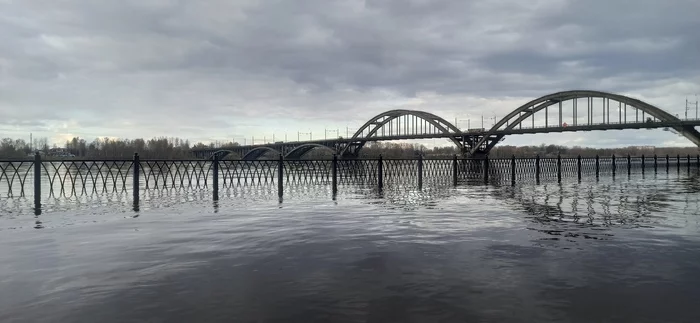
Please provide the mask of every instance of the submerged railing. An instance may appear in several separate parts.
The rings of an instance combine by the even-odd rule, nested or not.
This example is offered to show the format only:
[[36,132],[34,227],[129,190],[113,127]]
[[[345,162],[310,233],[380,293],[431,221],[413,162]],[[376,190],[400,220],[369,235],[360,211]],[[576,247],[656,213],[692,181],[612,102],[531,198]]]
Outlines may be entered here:
[[457,185],[461,183],[484,184],[512,184],[524,181],[554,181],[561,182],[563,178],[575,178],[580,181],[585,177],[615,176],[622,173],[631,174],[633,170],[638,171],[668,172],[673,168],[680,172],[682,168],[700,167],[700,156],[642,156],[577,158],[549,157],[490,159],[468,159],[455,157],[451,159],[385,159],[381,157],[370,159],[292,160],[283,159],[250,161],[238,160],[170,160],[157,159],[141,160],[136,153],[132,159],[110,160],[68,160],[54,161],[44,160],[37,154],[33,160],[0,160],[0,198],[22,198],[33,197],[34,207],[40,209],[43,198],[67,198],[95,194],[120,193],[130,195],[136,204],[144,191],[182,189],[205,189],[211,193],[214,200],[219,200],[219,190],[247,186],[276,186],[278,197],[283,198],[285,186],[329,185],[333,196],[337,194],[340,186],[357,185],[369,185],[380,190],[386,185],[399,185],[421,189],[426,185]]

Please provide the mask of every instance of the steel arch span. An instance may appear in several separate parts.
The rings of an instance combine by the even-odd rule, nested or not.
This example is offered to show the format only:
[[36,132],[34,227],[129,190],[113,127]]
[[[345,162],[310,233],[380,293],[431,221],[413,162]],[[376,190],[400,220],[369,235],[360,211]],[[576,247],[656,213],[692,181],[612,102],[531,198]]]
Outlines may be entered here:
[[[359,151],[363,148],[367,141],[376,141],[381,138],[385,138],[390,141],[392,136],[396,137],[416,135],[437,134],[443,135],[458,134],[462,131],[451,123],[444,119],[431,113],[422,111],[398,109],[384,112],[373,117],[359,128],[350,139],[346,146],[341,148],[339,152],[341,156],[358,156]],[[465,147],[459,135],[455,135],[448,138],[463,151]]]
[[[585,90],[574,90],[554,93],[535,99],[517,108],[500,120],[469,148],[469,154],[473,156],[477,154],[487,154],[509,132],[513,131],[529,118],[534,118],[535,113],[545,110],[556,104],[559,108],[559,123],[561,128],[562,102],[573,100],[573,119],[577,121],[577,99],[586,98],[591,98],[588,103],[591,110],[592,98],[603,98],[603,109],[605,109],[605,101],[607,101],[608,124],[610,124],[609,116],[610,112],[610,100],[617,101],[621,105],[629,106],[653,117],[662,122],[671,122],[675,124],[669,126],[700,147],[700,133],[692,126],[682,125],[680,119],[665,111],[655,106],[637,99],[617,94],[599,91]],[[545,126],[540,133],[551,132]]]
[[269,152],[272,152],[278,155],[282,153],[280,151],[270,147],[262,146],[261,147],[257,147],[252,149],[245,153],[245,154],[242,158],[242,160],[256,160],[265,154]]
[[328,146],[320,144],[311,143],[307,144],[304,144],[300,146],[296,147],[288,152],[284,157],[286,159],[299,159],[308,153],[317,148],[327,150],[334,154],[336,153],[336,150]]
[[233,152],[233,151],[225,149],[220,149],[210,153],[207,157],[207,159],[212,159],[212,160],[216,157],[214,156],[218,156],[219,159],[222,159]]

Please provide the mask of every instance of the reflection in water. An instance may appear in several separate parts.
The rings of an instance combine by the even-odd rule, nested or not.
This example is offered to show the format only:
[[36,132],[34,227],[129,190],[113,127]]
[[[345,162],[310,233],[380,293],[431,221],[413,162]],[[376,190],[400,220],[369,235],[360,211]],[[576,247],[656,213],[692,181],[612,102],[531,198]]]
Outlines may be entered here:
[[[591,181],[500,186],[465,185],[454,188],[449,185],[426,185],[421,191],[410,185],[387,185],[380,191],[373,185],[344,186],[334,198],[329,185],[291,186],[280,201],[273,186],[259,186],[221,190],[219,201],[213,201],[208,190],[145,190],[137,204],[120,194],[88,200],[47,200],[45,215],[13,214],[0,216],[0,322],[126,322],[131,321],[354,322],[698,322],[700,313],[695,304],[700,296],[700,240],[698,175],[680,176],[662,173],[655,175],[606,178]],[[28,223],[42,231],[22,227]]]

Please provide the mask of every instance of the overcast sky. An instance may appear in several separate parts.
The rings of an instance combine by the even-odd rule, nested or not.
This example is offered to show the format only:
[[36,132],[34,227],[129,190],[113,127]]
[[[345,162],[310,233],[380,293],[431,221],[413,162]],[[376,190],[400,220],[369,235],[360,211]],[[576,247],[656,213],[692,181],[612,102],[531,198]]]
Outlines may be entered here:
[[[451,120],[477,120],[501,116],[533,98],[561,90],[591,89],[630,95],[682,116],[686,101],[700,91],[700,0],[591,0],[581,1],[549,0],[269,0],[192,0],[0,0],[0,137],[46,136],[56,143],[70,138],[175,136],[198,141],[258,139],[270,137],[296,139],[298,131],[314,133],[314,139],[323,138],[324,129],[354,130],[373,116],[387,110],[401,108],[425,110]],[[661,130],[627,131],[515,136],[505,139],[508,144],[554,144],[602,146],[651,145],[691,145],[687,140]]]

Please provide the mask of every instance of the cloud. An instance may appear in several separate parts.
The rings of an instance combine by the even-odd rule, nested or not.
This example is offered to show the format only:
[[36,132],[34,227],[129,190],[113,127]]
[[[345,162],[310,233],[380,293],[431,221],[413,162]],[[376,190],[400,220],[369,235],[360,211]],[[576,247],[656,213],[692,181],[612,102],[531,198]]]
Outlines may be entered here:
[[[694,14],[700,10],[697,1],[680,1],[671,6],[654,1],[575,1],[553,0],[523,1],[390,0],[227,1],[219,0],[189,2],[160,0],[133,0],[116,2],[27,0],[0,2],[0,125],[11,136],[32,132],[58,138],[60,133],[78,133],[86,137],[107,136],[124,137],[177,136],[206,141],[235,137],[262,137],[309,130],[321,134],[324,128],[357,127],[381,111],[406,106],[431,111],[447,119],[502,115],[533,98],[556,91],[583,88],[635,94],[665,108],[677,109],[686,96],[700,91],[699,21]],[[52,130],[71,119],[81,128]],[[670,139],[662,136],[647,139],[660,144]],[[571,134],[579,139],[590,134]]]

